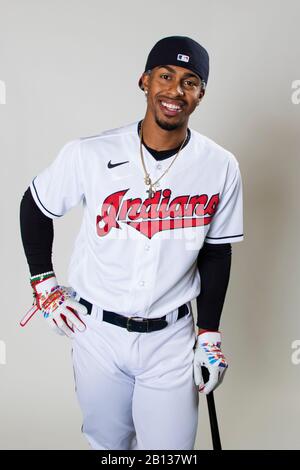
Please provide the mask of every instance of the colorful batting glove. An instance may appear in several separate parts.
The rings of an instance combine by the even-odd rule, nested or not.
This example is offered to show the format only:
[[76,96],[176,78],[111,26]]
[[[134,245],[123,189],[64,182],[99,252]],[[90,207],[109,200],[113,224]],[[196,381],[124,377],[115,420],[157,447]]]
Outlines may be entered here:
[[[199,335],[195,346],[194,357],[194,379],[197,386],[198,386],[199,392],[203,393],[207,395],[223,382],[224,375],[228,367],[226,360],[221,350],[221,334],[218,332],[204,332]],[[205,384],[202,375],[201,366],[207,367],[209,374],[209,381]]]
[[84,331],[86,327],[84,323],[77,314],[77,312],[83,315],[87,314],[87,310],[85,306],[74,300],[76,293],[72,288],[58,285],[55,275],[53,275],[45,279],[34,279],[30,281],[34,292],[34,305],[21,321],[21,326],[25,326],[32,316],[38,311],[42,312],[47,324],[57,333],[61,335],[66,335],[69,337],[73,337],[75,333],[75,328],[80,331]]

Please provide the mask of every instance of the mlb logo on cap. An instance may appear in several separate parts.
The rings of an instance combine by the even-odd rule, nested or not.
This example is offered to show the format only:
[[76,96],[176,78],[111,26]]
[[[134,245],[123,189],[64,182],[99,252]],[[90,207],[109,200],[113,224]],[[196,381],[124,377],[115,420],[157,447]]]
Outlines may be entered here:
[[179,54],[178,53],[177,58],[178,61],[189,62],[189,58],[190,60],[189,56],[183,54]]

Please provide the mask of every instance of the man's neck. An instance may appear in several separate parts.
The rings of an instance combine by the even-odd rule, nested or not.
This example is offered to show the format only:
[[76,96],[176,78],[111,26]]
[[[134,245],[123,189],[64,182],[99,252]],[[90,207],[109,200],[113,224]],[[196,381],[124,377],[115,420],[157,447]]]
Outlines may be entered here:
[[187,126],[181,127],[172,131],[165,130],[158,126],[154,120],[146,114],[146,115],[143,121],[143,140],[146,145],[151,148],[158,151],[172,149],[176,148],[180,146],[184,140],[187,134]]

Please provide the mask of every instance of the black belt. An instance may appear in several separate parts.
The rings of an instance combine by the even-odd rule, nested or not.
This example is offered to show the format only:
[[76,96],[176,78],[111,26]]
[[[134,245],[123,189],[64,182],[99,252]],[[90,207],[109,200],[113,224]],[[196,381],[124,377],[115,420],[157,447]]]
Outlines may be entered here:
[[[162,317],[153,319],[147,319],[139,317],[126,317],[122,315],[118,314],[114,312],[103,310],[103,321],[113,324],[126,329],[131,332],[138,332],[140,333],[156,331],[164,328],[169,324],[166,320],[166,315]],[[178,316],[177,320],[183,317],[189,313],[188,307],[185,303],[178,308]],[[92,309],[92,304],[86,300],[81,297],[78,302],[87,307],[87,312],[90,316]]]

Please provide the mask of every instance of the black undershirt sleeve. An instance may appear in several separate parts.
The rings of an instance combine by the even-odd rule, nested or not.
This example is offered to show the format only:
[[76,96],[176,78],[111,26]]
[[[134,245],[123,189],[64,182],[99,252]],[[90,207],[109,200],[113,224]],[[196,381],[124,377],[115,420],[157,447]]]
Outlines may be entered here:
[[201,283],[201,290],[199,295],[196,300],[197,306],[197,327],[209,330],[218,330],[222,311],[230,276],[231,260],[231,255],[232,251],[230,243],[222,244],[213,244],[205,243],[199,253],[197,261],[197,266],[199,271]]
[[54,236],[53,219],[50,218],[44,215],[36,204],[31,193],[30,188],[28,188],[24,194],[20,206],[20,223],[21,237],[31,276],[54,270],[53,269],[52,260],[52,248]]

